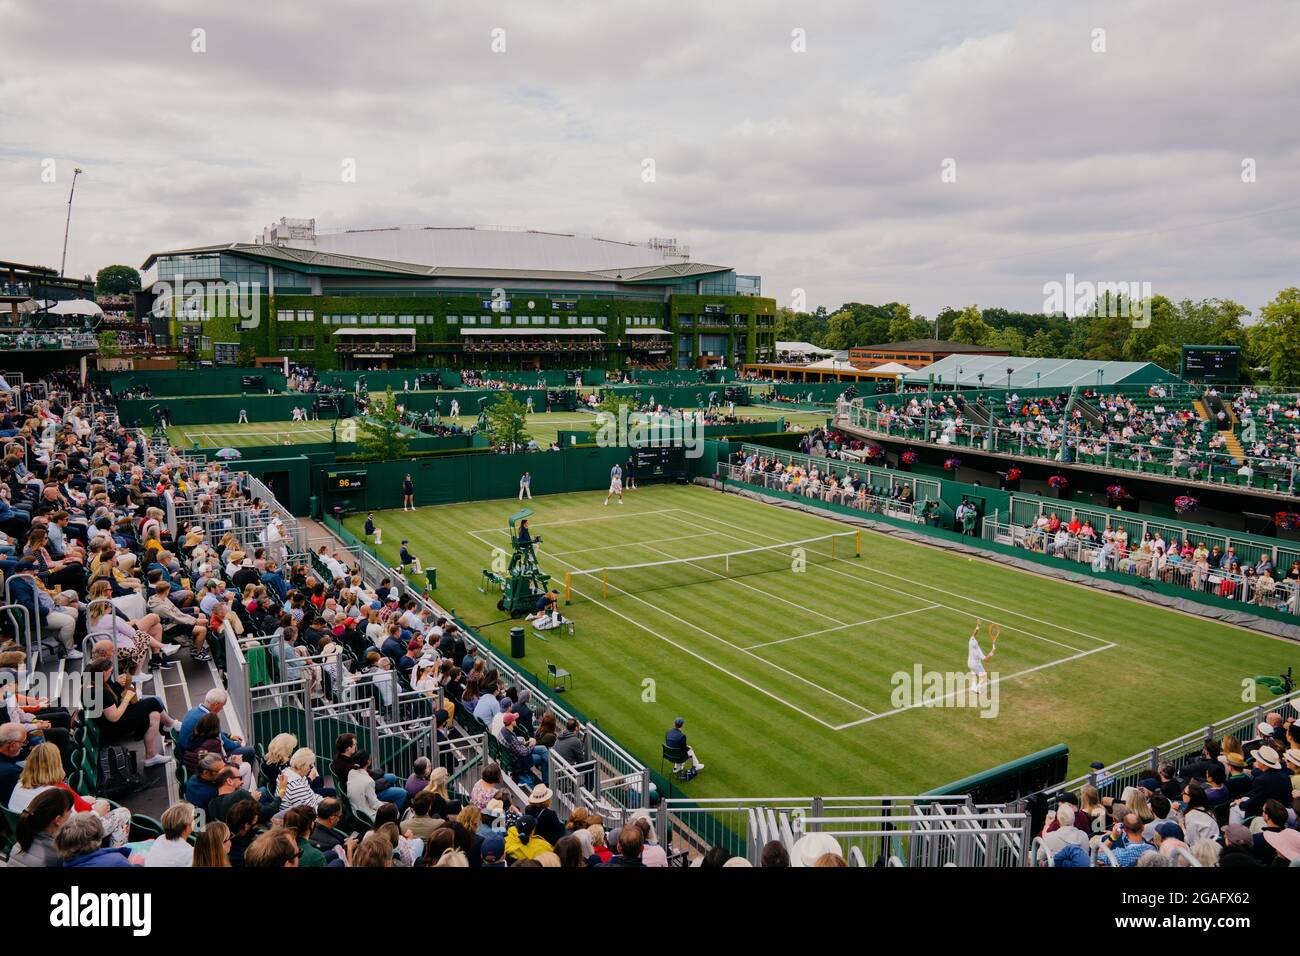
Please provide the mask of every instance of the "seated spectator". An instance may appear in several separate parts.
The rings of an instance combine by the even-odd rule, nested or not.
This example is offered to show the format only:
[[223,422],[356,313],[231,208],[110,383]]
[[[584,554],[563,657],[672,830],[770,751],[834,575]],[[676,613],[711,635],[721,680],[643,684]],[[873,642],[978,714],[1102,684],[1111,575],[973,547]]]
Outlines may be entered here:
[[80,813],[72,816],[55,834],[55,846],[64,867],[93,868],[118,867],[130,867],[134,865],[127,847],[102,847],[105,834],[98,815],[87,813]]
[[163,835],[154,840],[145,856],[145,867],[191,867],[193,863],[193,848],[188,840],[194,829],[195,807],[185,801],[170,806],[163,814],[160,820],[163,827]]
[[119,658],[117,676],[112,675],[113,662],[108,659],[92,662],[87,671],[103,674],[104,704],[99,722],[102,745],[143,740],[145,755],[144,766],[148,767],[168,763],[172,758],[162,752],[163,744],[162,729],[179,729],[181,723],[168,715],[162,702],[156,697],[140,697],[133,685],[132,662],[129,658]]
[[508,829],[505,836],[505,854],[511,861],[517,861],[534,859],[541,854],[553,851],[553,846],[543,838],[535,834],[536,826],[536,818],[526,815],[519,818],[516,824]]
[[628,867],[639,868],[645,865],[641,858],[644,841],[644,836],[642,830],[634,824],[627,824],[619,831],[617,840],[616,853],[600,865],[608,867]]
[[9,855],[7,866],[11,868],[34,868],[57,867],[62,865],[55,841],[55,836],[62,826],[71,818],[74,807],[74,799],[71,793],[63,789],[49,788],[37,795],[22,812],[16,825],[15,844]]
[[295,834],[283,828],[276,828],[267,831],[254,839],[243,854],[244,866],[251,868],[296,868],[299,864],[299,852]]
[[229,858],[229,852],[233,843],[231,831],[226,824],[219,821],[211,821],[196,836],[193,851],[193,868],[228,868],[232,865]]
[[317,809],[324,797],[312,786],[312,780],[318,775],[315,753],[306,747],[296,750],[290,760],[289,767],[281,773],[277,785],[277,794],[280,798],[282,807],[286,809],[304,805]]

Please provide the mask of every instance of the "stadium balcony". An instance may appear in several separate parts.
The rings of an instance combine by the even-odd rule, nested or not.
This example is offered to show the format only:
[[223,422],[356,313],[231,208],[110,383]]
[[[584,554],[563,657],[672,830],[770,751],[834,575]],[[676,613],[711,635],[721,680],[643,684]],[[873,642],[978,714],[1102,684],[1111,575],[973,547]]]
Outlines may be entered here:
[[48,332],[23,331],[15,333],[0,331],[0,351],[44,351],[66,349],[98,349],[98,341],[94,333],[82,332]]
[[1216,426],[1201,416],[1185,419],[1186,412],[1162,412],[1186,423],[1174,429],[1135,432],[1128,437],[1110,437],[1088,423],[1085,400],[1076,399],[1068,415],[1052,423],[1042,415],[1028,419],[992,416],[992,423],[975,423],[972,403],[949,398],[926,407],[920,393],[906,393],[908,404],[894,408],[881,400],[873,410],[859,400],[837,407],[835,426],[864,439],[885,439],[941,450],[964,447],[1009,462],[1047,462],[1060,469],[1076,468],[1115,475],[1137,475],[1180,488],[1190,483],[1237,489],[1263,496],[1296,496],[1296,467],[1300,456],[1262,457],[1233,452]]

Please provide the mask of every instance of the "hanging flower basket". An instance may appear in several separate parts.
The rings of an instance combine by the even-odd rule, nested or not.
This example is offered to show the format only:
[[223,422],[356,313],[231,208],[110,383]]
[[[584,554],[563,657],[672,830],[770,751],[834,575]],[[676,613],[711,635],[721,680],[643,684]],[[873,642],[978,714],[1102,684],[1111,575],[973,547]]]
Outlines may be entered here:
[[1069,488],[1069,483],[1068,479],[1060,475],[1054,475],[1048,478],[1048,485],[1052,488],[1059,491]]
[[1006,480],[1008,483],[1018,481],[1022,478],[1022,473],[1020,469],[1012,466],[1006,473]]
[[1281,511],[1274,514],[1274,523],[1280,528],[1287,530],[1295,530],[1300,529],[1300,513]]
[[902,453],[899,460],[904,464],[909,466],[913,464],[917,461],[918,457],[917,453],[911,449]]
[[1108,498],[1113,501],[1118,500],[1123,500],[1128,497],[1126,488],[1119,484],[1113,484],[1106,487],[1105,491]]
[[948,471],[955,472],[960,468],[961,460],[955,457],[952,457],[945,460],[943,464],[944,469]]
[[1196,511],[1199,506],[1198,500],[1191,496],[1183,495],[1175,498],[1173,503],[1176,513],[1182,514]]
[[882,446],[873,444],[874,445],[868,445],[864,450],[865,455],[872,460],[877,460],[883,457],[885,452]]

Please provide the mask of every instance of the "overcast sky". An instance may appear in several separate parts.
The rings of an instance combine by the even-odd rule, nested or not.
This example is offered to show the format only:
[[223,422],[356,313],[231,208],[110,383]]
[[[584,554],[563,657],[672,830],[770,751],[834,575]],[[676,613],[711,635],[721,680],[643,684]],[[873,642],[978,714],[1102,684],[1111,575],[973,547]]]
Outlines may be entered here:
[[[1255,311],[1280,289],[1300,282],[1300,4],[1288,0],[1085,3],[702,0],[548,2],[318,0],[200,3],[163,0],[0,0],[0,258],[58,266],[70,176],[80,166],[66,270],[80,275],[117,261],[139,266],[151,251],[212,242],[247,241],[280,216],[315,217],[319,226],[506,224],[636,241],[668,235],[690,245],[694,259],[762,275],[764,292],[784,306],[802,288],[808,307],[898,300],[931,317],[946,304],[1042,309],[1044,282],[1065,280],[1144,281],[1171,298],[1231,297]],[[355,161],[355,182],[343,182],[344,160]],[[1242,182],[1246,159],[1253,160],[1256,182]],[[955,160],[955,182],[942,181],[947,159]]]

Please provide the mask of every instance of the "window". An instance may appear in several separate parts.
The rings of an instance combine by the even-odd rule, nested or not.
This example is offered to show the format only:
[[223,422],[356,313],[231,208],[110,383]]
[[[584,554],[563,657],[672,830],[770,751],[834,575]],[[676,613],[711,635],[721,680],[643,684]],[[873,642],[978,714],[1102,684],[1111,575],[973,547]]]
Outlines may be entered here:
[[597,316],[596,319],[597,324],[603,326],[607,324],[607,316]]
[[373,325],[377,324],[377,315],[361,315],[361,325]]
[[298,346],[300,350],[314,350],[316,346],[316,336],[305,336],[298,339],[299,344]]
[[572,315],[567,317],[568,325],[572,326],[577,324],[577,317]]
[[501,319],[501,325],[509,325],[513,322],[511,316],[502,314]]
[[462,317],[463,324],[468,325],[472,325],[476,324],[477,320],[476,316],[471,315],[467,315]]
[[352,325],[358,325],[358,316],[354,314],[350,315],[342,316],[343,324]]
[[445,320],[448,325],[455,325],[459,323],[459,317],[454,315],[448,315]]
[[297,314],[298,321],[303,322],[315,322],[314,310],[300,310]]
[[554,326],[559,326],[559,316],[549,316],[549,325]]
[[593,324],[594,318],[591,316],[581,316],[581,324],[584,326],[590,326]]
[[277,310],[276,315],[276,320],[282,322],[293,321],[293,316],[294,314],[292,310]]
[[294,344],[295,340],[292,336],[280,336],[277,341],[277,347],[279,351],[287,351],[294,350],[295,346]]
[[422,324],[423,316],[400,315],[397,317],[399,325],[408,326],[418,323]]
[[382,315],[378,317],[381,325],[395,325],[396,321],[396,315]]

